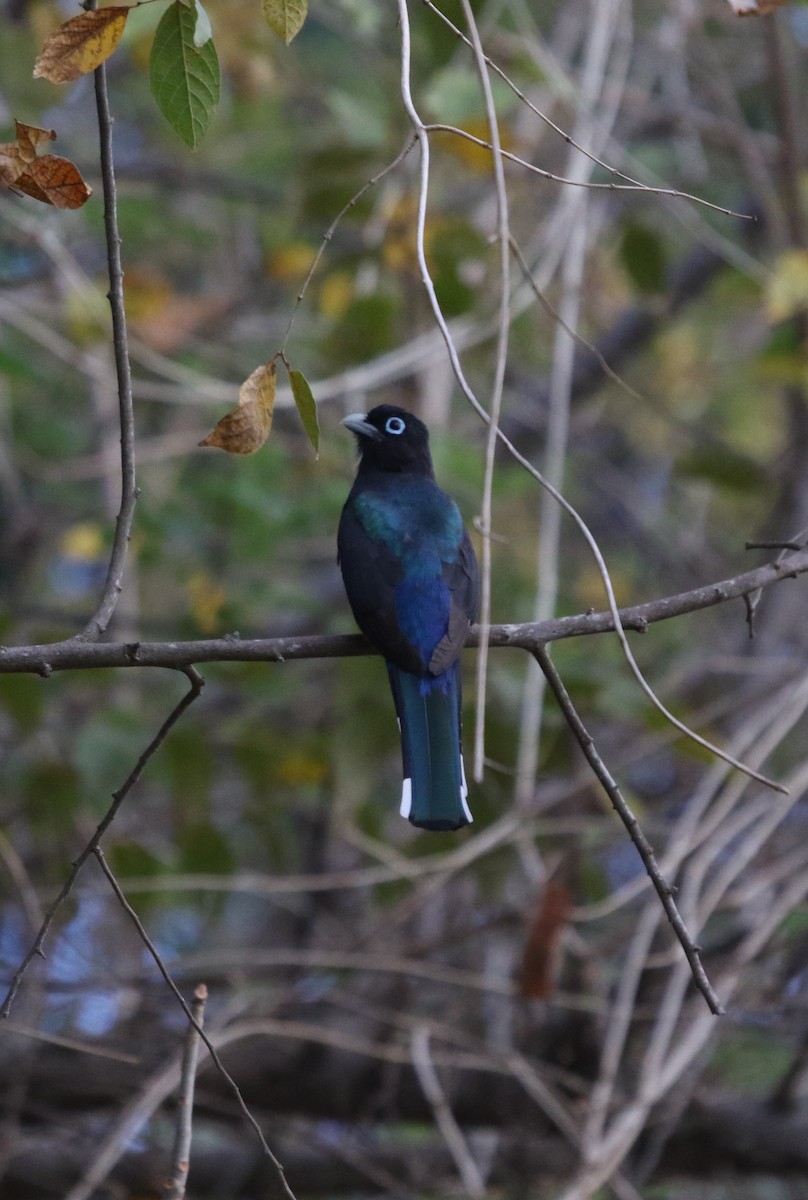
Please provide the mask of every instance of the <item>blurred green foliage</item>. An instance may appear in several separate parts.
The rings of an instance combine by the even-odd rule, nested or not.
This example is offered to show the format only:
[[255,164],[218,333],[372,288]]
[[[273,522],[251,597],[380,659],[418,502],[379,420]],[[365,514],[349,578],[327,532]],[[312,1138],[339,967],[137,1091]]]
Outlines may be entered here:
[[[311,257],[338,210],[401,146],[407,131],[394,91],[396,48],[380,18],[344,5],[338,21],[314,13],[288,53],[268,36],[246,6],[209,5],[227,88],[209,136],[194,156],[169,138],[147,101],[145,61],[155,15],[135,13],[110,70],[121,192],[119,213],[133,302],[135,338],[181,366],[234,385],[276,348]],[[597,529],[622,599],[648,597],[738,564],[741,539],[761,522],[771,497],[771,469],[784,443],[775,421],[760,437],[761,371],[798,353],[797,345],[775,330],[760,356],[739,352],[738,323],[758,302],[758,294],[726,267],[718,305],[710,294],[668,323],[630,378],[650,399],[641,409],[610,384],[597,422],[583,413],[570,462],[568,493]],[[315,463],[293,419],[281,410],[268,448],[244,461],[194,449],[198,434],[223,411],[200,395],[173,403],[139,398],[138,425],[144,448],[130,590],[134,628],[144,638],[352,629],[334,567],[334,532],[352,469],[353,446],[337,424],[337,405],[324,405],[322,455]],[[379,663],[349,662],[216,671],[202,702],[170,741],[144,783],[168,804],[166,835],[183,861],[226,869],[251,842],[256,862],[295,864],[288,810],[318,805],[324,818],[332,801],[334,759],[347,751],[371,759],[351,800],[358,819],[375,834],[395,837],[396,738]],[[0,335],[6,421],[37,535],[35,552],[23,565],[7,641],[70,635],[93,606],[112,512],[96,455],[113,445],[80,367],[11,323]],[[404,170],[390,191],[370,189],[340,223],[300,310],[288,354],[311,381],[385,354],[431,324],[412,256],[413,177]],[[51,762],[31,761],[24,792],[58,795],[65,828],[87,808],[97,813],[126,773],[157,718],[162,689],[156,681],[82,681],[82,700],[68,740],[41,680],[0,677],[0,704],[9,721],[7,737],[32,739],[53,723],[60,748]],[[488,317],[493,308],[483,278],[492,265],[483,230],[462,203],[483,185],[480,163],[450,154],[434,188],[428,238],[437,292],[448,316]],[[495,481],[494,616],[514,621],[530,616],[539,497],[533,482],[503,459]],[[28,80],[43,22],[3,28],[0,74],[22,117],[56,125],[70,151],[91,173],[95,156],[88,80],[64,92]],[[667,264],[682,254],[687,238],[678,226],[659,231],[625,202],[621,237],[593,252],[592,326],[607,294],[624,301],[663,289]],[[17,220],[52,225],[80,268],[102,289],[101,206],[97,198],[82,211],[59,219],[17,205],[0,219],[0,243],[36,247],[36,234]],[[614,706],[651,728],[657,719],[631,687],[615,682],[616,655],[605,643],[564,647],[564,668],[580,699],[596,713]],[[477,117],[471,76],[454,63],[455,38],[438,23],[418,45],[428,107],[450,120]],[[450,431],[434,431],[438,474],[471,519],[478,508],[483,431],[457,405]],[[513,764],[523,664],[504,654],[493,663],[489,754],[497,763]],[[524,381],[513,380],[514,401],[529,407],[532,381],[548,365],[552,330],[543,312],[521,315],[513,344],[525,353]],[[602,593],[583,546],[566,531],[559,609],[603,605]],[[101,364],[107,353],[97,331],[83,331],[68,293],[42,295],[49,329]],[[73,528],[88,519],[99,526],[99,548],[78,566],[60,547]],[[677,563],[677,543],[703,509],[699,570],[683,577]],[[669,628],[653,632],[655,670],[662,676],[690,636]],[[482,825],[508,802],[507,778],[496,777],[476,802]],[[483,387],[490,365],[490,341],[467,353],[468,371]],[[569,761],[564,742],[549,738],[544,767],[550,772]],[[137,364],[136,373],[159,393],[160,363]],[[671,163],[670,148],[656,142],[644,148]],[[706,445],[698,432],[707,422],[720,441]],[[141,848],[148,857],[160,839],[153,829]],[[239,833],[220,815],[233,804]],[[699,219],[726,228],[727,219],[699,213]],[[502,96],[506,128],[514,98]]]
[[[386,400],[416,405],[432,423],[435,469],[471,524],[480,507],[485,431],[437,366],[415,362],[391,382],[351,382],[351,373],[434,328],[414,258],[415,155],[350,208],[336,228],[298,312],[286,355],[314,386],[322,380],[320,457],[316,462],[291,406],[279,406],[269,444],[253,458],[233,459],[196,444],[235,399],[242,379],[279,348],[310,264],[337,212],[403,147],[409,132],[397,95],[397,41],[391,12],[358,3],[321,7],[286,52],[248,5],[216,0],[209,7],[223,72],[223,97],[207,137],[193,155],[172,136],[149,99],[145,64],[159,4],[136,11],[110,71],[136,381],[140,495],[127,585],[111,636],[154,640],[353,631],[335,563],[335,531],[353,473],[354,446],[338,420],[347,409]],[[380,660],[319,661],[205,667],[206,688],[151,763],[104,843],[120,879],[154,882],[136,901],[156,919],[184,913],[188,897],[159,887],[170,874],[311,873],[353,867],[369,838],[414,861],[461,846],[464,840],[415,834],[398,816],[399,738]],[[744,540],[780,518],[780,472],[791,434],[782,384],[805,385],[804,348],[798,323],[768,321],[760,281],[725,261],[701,291],[665,319],[621,370],[641,401],[612,382],[574,402],[565,492],[597,533],[621,603],[676,592],[744,569]],[[31,643],[74,635],[97,602],[117,501],[114,383],[104,325],[76,278],[103,292],[104,256],[90,81],[61,91],[30,79],[30,68],[52,8],[17,26],[0,16],[0,81],[16,117],[54,127],[97,191],[85,210],[67,215],[34,212],[18,198],[0,198],[0,292],[31,319],[0,324],[0,423],[11,470],[0,460],[0,615],[4,643]],[[58,883],[187,682],[179,675],[132,671],[47,679],[0,675],[0,741],[6,766],[0,820],[23,853],[35,883]],[[490,389],[496,295],[486,156],[437,137],[427,232],[427,254],[445,315],[487,329],[463,354],[464,368],[484,401]],[[627,774],[651,763],[631,793],[657,829],[690,789],[702,754],[678,743],[666,759],[670,731],[634,685],[611,638],[558,644],[553,653],[574,699]],[[602,234],[590,250],[581,328],[593,340],[628,311],[661,303],[670,275],[700,237],[748,249],[738,222],[690,207],[690,225],[667,217],[652,199],[609,195]],[[581,761],[560,718],[547,704],[539,783],[549,825],[535,838],[542,853],[569,866],[576,904],[602,899],[614,884],[626,836],[587,785],[572,787]],[[644,669],[684,720],[696,719],[724,681],[709,661],[738,653],[739,605],[730,617],[708,613],[658,626],[631,642]],[[528,621],[533,613],[540,494],[534,481],[500,454],[494,482],[493,615],[497,621]],[[491,656],[485,783],[471,786],[475,838],[511,808],[526,664],[512,650]],[[509,434],[533,461],[541,463],[554,324],[534,305],[515,316],[504,409]],[[451,33],[435,21],[416,29],[417,72],[430,117],[472,123],[482,117],[476,85]],[[673,140],[650,128],[630,142],[633,161],[727,205],[738,203],[738,166],[726,146],[710,146],[710,179],[693,184]],[[783,1064],[765,1033],[731,1037],[713,1067],[715,1080],[742,1089],[770,1086]],[[587,547],[565,521],[558,607],[563,614],[605,605]],[[523,919],[512,889],[519,858],[508,846],[472,868],[492,928]],[[516,237],[528,242],[551,208],[551,192],[509,169]],[[189,891],[206,939],[229,946],[228,901]],[[545,71],[525,53],[507,17],[501,51],[524,88],[544,86]],[[771,123],[767,97],[751,85],[739,98],[753,128]],[[397,914],[410,889],[399,880],[372,889],[373,905]],[[497,86],[505,135],[519,148],[518,105]],[[586,927],[581,942],[605,940],[603,972],[612,984],[619,970],[609,937]],[[466,745],[473,739],[473,653],[465,655]],[[263,900],[241,933],[245,945],[269,935]],[[713,38],[730,63],[738,52],[723,25]],[[555,813],[577,825],[574,836],[550,826]],[[550,26],[563,6],[551,5],[537,19]],[[547,146],[538,140],[523,151],[540,159]],[[646,5],[638,25],[658,19]]]

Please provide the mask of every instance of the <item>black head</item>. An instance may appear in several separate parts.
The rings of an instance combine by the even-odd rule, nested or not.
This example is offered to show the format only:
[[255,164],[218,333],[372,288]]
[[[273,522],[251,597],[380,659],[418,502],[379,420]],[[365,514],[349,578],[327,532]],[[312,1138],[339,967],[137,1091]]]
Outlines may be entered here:
[[345,418],[342,423],[356,435],[361,457],[360,470],[374,470],[398,473],[408,473],[432,476],[433,471],[428,441],[428,431],[423,422],[402,408],[390,405],[379,405],[366,414],[353,414]]

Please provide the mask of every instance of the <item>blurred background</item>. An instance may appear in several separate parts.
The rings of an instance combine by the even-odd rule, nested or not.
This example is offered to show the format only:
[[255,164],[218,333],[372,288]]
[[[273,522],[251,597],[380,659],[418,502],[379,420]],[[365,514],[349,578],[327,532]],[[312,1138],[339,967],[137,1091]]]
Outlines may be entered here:
[[[808,1051],[808,908],[805,588],[798,579],[763,596],[751,640],[742,601],[655,626],[631,644],[648,679],[679,717],[791,786],[787,800],[731,771],[676,735],[638,690],[611,636],[557,643],[553,660],[672,880],[728,1015],[716,1019],[695,992],[633,848],[550,701],[545,708],[521,653],[491,652],[484,782],[470,788],[475,824],[460,835],[419,833],[399,818],[400,748],[383,666],[377,659],[205,666],[206,690],[165,743],[103,842],[107,859],[184,994],[208,984],[207,1027],[300,1199],[339,1196],[790,1200],[808,1195],[803,1069]],[[745,540],[794,538],[808,523],[805,315],[808,293],[805,193],[808,6],[799,2],[741,21],[724,0],[479,2],[474,7],[486,51],[517,87],[492,78],[504,148],[548,173],[607,186],[621,180],[573,149],[530,106],[635,181],[687,191],[752,221],[681,199],[607,187],[589,191],[505,165],[511,232],[551,309],[539,302],[515,260],[502,426],[525,456],[559,482],[599,539],[620,603],[636,603],[728,577],[767,560]],[[236,399],[240,382],[279,347],[313,258],[342,206],[397,156],[411,134],[399,87],[401,33],[396,8],[339,0],[314,7],[289,49],[266,28],[257,2],[208,0],[223,76],[222,104],[195,154],[173,135],[148,94],[148,48],[163,5],[138,8],[109,67],[137,420],[140,496],[126,582],[110,636],[157,640],[353,631],[335,560],[335,527],[354,472],[354,447],[339,418],[383,401],[407,405],[430,423],[437,474],[472,526],[482,500],[485,430],[456,387],[416,267],[417,150],[345,212],[298,309],[286,353],[318,398],[322,437],[317,461],[283,391],[268,446],[244,460],[196,445]],[[71,637],[95,610],[120,497],[119,444],[92,80],[57,89],[30,74],[45,35],[76,8],[46,0],[6,0],[0,14],[0,137],[11,139],[14,118],[58,130],[57,152],[75,160],[96,193],[83,210],[63,214],[3,191],[0,201],[0,641],[18,645]],[[158,1197],[168,1168],[184,1018],[97,866],[88,862],[0,1033],[0,1198]],[[0,978],[9,981],[76,855],[187,681],[156,671],[88,671],[41,677],[0,675]],[[433,133],[426,244],[436,290],[476,395],[489,403],[500,285],[491,154],[450,133]],[[497,457],[493,509],[493,621],[526,622],[547,602],[560,614],[605,607],[602,585],[581,537],[565,517],[558,542],[536,482],[504,454]],[[189,1196],[247,1200],[282,1195],[276,1175],[209,1062],[201,1068]],[[489,138],[473,57],[430,6],[412,7],[414,97],[423,119]],[[572,347],[553,310],[596,346],[627,386],[610,379],[583,344]],[[465,658],[467,743],[473,730],[474,654]],[[442,11],[463,28],[462,6],[449,0]],[[536,593],[544,585],[557,565],[557,596]]]

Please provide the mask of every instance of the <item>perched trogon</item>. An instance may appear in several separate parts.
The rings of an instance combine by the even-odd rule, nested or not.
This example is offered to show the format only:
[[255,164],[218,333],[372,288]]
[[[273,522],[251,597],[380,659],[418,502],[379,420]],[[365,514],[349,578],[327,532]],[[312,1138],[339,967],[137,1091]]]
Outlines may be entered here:
[[401,734],[404,779],[400,812],[416,826],[431,830],[455,830],[471,822],[461,748],[461,689],[459,655],[477,607],[479,569],[457,505],[435,482],[426,425],[404,409],[382,404],[366,414],[348,415],[342,423],[357,436],[360,458],[357,475],[343,510],[338,532],[338,557],[347,594],[357,624],[386,661]]

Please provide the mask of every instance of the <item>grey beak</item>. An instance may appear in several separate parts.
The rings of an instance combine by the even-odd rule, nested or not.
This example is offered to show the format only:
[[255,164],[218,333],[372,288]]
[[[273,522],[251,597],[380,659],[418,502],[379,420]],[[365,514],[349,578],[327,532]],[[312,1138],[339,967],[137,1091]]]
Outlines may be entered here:
[[374,440],[382,440],[382,433],[367,421],[365,414],[359,413],[349,415],[342,419],[342,424],[352,432],[359,437],[365,437]]

